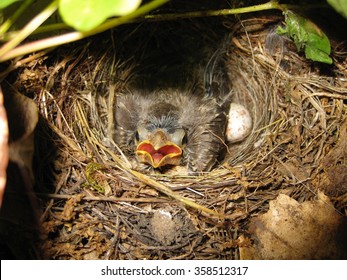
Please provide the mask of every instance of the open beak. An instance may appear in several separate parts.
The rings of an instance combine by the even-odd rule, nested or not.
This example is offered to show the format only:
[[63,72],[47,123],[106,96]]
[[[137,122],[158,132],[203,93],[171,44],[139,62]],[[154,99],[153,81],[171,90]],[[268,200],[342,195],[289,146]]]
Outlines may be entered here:
[[138,144],[136,150],[136,154],[139,161],[145,163],[152,165],[155,168],[161,167],[167,165],[179,165],[181,160],[182,150],[179,146],[172,142],[163,139],[162,131],[158,131],[152,139],[143,141]]

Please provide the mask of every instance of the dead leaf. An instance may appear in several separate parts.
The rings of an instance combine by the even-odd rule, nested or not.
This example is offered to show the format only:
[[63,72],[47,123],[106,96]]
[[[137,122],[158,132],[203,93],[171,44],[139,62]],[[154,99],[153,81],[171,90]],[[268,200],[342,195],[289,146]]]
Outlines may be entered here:
[[4,92],[5,103],[8,116],[10,135],[10,160],[22,168],[26,168],[29,172],[33,179],[32,166],[32,161],[34,150],[34,131],[38,122],[38,110],[34,101],[17,92],[10,91],[8,92]]
[[347,140],[346,142],[347,136],[347,118],[341,125],[339,132],[339,138],[334,148],[323,158],[322,163],[322,167],[327,168],[334,166],[340,161],[344,161],[347,157]]
[[8,121],[9,133],[9,163],[7,167],[7,177],[6,188],[3,202],[1,208],[0,217],[1,227],[0,236],[8,248],[16,258],[36,258],[33,255],[34,242],[38,229],[38,212],[39,206],[33,190],[33,182],[32,161],[34,149],[34,131],[38,121],[38,111],[34,101],[12,90],[7,87],[3,87],[4,104],[6,109]]
[[311,171],[309,167],[303,165],[297,158],[293,157],[294,158],[291,158],[285,162],[280,161],[280,163],[277,168],[278,172],[283,176],[290,177],[294,184],[295,183],[307,180],[309,177],[310,171]]
[[280,194],[277,199],[270,202],[270,207],[267,213],[252,219],[249,229],[255,244],[250,248],[240,248],[240,254],[242,259],[343,259],[347,258],[347,245],[345,237],[347,233],[347,223],[346,218],[336,212],[328,197],[319,192],[317,201],[307,201],[301,204],[284,194]]
[[313,181],[313,185],[316,185],[317,187],[322,189],[327,195],[332,196],[337,196],[345,194],[347,191],[347,166],[342,165],[338,165],[336,166],[332,166],[317,176],[315,180]]
[[315,187],[322,189],[327,194],[331,196],[337,196],[345,194],[347,190],[347,168],[346,164],[347,160],[347,119],[341,125],[339,132],[339,136],[338,140],[336,144],[322,160],[320,168],[322,172],[316,176],[312,183]]
[[84,196],[84,194],[80,194],[70,198],[65,204],[63,212],[62,211],[61,216],[60,218],[65,221],[69,221],[70,220],[76,215],[75,208],[77,204],[81,201]]

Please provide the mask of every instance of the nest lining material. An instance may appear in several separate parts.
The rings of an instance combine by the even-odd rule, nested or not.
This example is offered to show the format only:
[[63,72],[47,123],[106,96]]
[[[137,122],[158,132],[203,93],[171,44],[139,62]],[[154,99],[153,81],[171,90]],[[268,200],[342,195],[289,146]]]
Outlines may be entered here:
[[[251,135],[244,141],[229,147],[229,154],[225,162],[210,172],[197,176],[180,176],[176,174],[152,174],[143,176],[132,172],[129,161],[110,139],[113,120],[113,103],[117,93],[126,87],[134,72],[128,61],[117,59],[117,55],[112,48],[102,54],[93,51],[92,42],[87,45],[69,48],[53,66],[37,63],[36,70],[41,78],[46,71],[46,78],[23,81],[27,92],[34,91],[45,81],[43,89],[35,96],[40,111],[53,135],[51,140],[56,148],[54,158],[55,187],[42,217],[43,229],[41,244],[45,258],[68,259],[234,259],[240,258],[238,248],[249,244],[239,237],[246,235],[249,218],[267,210],[269,201],[283,193],[301,201],[315,198],[318,188],[328,194],[340,212],[346,211],[346,177],[340,174],[347,174],[346,159],[346,146],[347,52],[340,46],[334,50],[334,66],[330,73],[322,73],[319,66],[304,59],[286,39],[277,37],[274,33],[275,20],[267,19],[250,19],[241,23],[229,22],[224,23],[233,35],[229,39],[226,52],[226,64],[232,85],[233,101],[245,105],[251,112],[254,124]],[[205,208],[185,207],[180,202],[188,204],[190,199]],[[48,153],[43,144],[37,155]],[[163,229],[172,228],[171,234],[163,235]],[[155,228],[152,224],[161,224],[162,228]]]

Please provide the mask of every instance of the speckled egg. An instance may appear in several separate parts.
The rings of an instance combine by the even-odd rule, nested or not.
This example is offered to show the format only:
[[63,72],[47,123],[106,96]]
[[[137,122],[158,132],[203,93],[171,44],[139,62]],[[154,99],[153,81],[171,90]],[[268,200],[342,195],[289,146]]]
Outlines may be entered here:
[[228,118],[228,120],[226,132],[226,137],[229,142],[232,143],[238,142],[244,139],[250,134],[252,127],[252,118],[248,110],[243,106],[239,104],[233,103],[231,103]]

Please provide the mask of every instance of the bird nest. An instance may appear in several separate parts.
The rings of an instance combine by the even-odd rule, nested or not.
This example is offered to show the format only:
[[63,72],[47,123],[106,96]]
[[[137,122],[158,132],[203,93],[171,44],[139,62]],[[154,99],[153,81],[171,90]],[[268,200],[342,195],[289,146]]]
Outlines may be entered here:
[[[189,28],[179,29],[187,40],[205,34],[201,46],[223,48],[222,55],[231,85],[232,101],[244,105],[251,112],[253,123],[251,134],[242,142],[228,145],[226,159],[211,171],[195,175],[180,173],[180,169],[170,172],[139,172],[133,169],[133,161],[116,146],[111,137],[114,120],[114,103],[118,93],[125,89],[131,81],[138,66],[131,56],[142,57],[144,72],[159,63],[155,59],[145,60],[150,54],[145,41],[158,30],[167,33],[159,22],[148,28],[150,36],[142,30],[143,25],[122,27],[120,31],[57,50],[46,59],[41,59],[21,70],[18,90],[33,94],[41,115],[37,136],[36,157],[36,168],[37,191],[42,205],[40,245],[44,258],[55,259],[240,259],[240,248],[251,246],[253,240],[248,231],[252,218],[268,211],[270,202],[283,193],[300,202],[316,200],[318,191],[324,191],[339,212],[346,213],[347,169],[346,165],[347,93],[347,50],[343,44],[336,45],[333,52],[334,66],[326,67],[306,60],[290,40],[276,35],[275,28],[280,22],[280,18],[270,17],[240,20],[222,19],[223,32],[212,31],[209,19],[195,24],[188,20]],[[155,43],[171,56],[173,46],[163,40]],[[175,44],[176,51],[187,48],[193,53],[187,41],[180,41]],[[169,22],[170,32],[176,28],[175,22]]]

